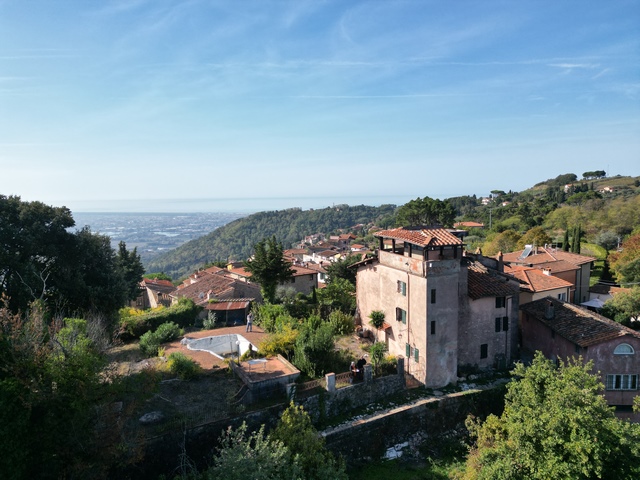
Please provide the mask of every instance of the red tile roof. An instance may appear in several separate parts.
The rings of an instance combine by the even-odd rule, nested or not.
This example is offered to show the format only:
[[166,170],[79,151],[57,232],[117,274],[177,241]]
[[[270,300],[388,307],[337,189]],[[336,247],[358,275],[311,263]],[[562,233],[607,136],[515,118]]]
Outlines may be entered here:
[[252,300],[250,299],[228,299],[221,301],[208,303],[204,306],[206,310],[218,311],[222,311],[241,310],[246,309],[250,304]]
[[505,265],[504,268],[505,273],[512,276],[524,284],[520,288],[533,292],[541,292],[560,288],[573,287],[572,283],[566,281],[551,275],[547,275],[537,268],[517,266],[511,266]]
[[170,293],[177,289],[171,282],[167,280],[163,280],[153,279],[144,278],[140,284],[150,290],[165,294]]
[[207,302],[210,295],[217,298],[231,297],[234,296],[234,288],[235,280],[222,275],[210,274],[200,274],[198,280],[194,283],[185,286],[176,292],[173,296],[190,298],[197,304]]
[[483,228],[485,224],[476,222],[469,221],[467,222],[459,222],[454,224],[454,227],[459,227],[478,228]]
[[518,294],[519,288],[509,283],[507,278],[487,268],[478,262],[473,262],[468,267],[468,296],[473,300],[485,297],[506,297]]
[[441,228],[420,228],[416,229],[404,227],[377,232],[374,235],[381,238],[399,240],[423,247],[436,246],[460,246],[464,244],[459,238],[453,235],[445,229]]
[[[578,306],[560,301],[551,297],[534,301],[520,306],[521,310],[548,326],[555,332],[581,347],[586,347],[610,340],[626,336],[640,337],[640,332],[635,331],[600,315]],[[549,305],[553,305],[553,318],[547,318],[545,314]]]
[[532,265],[556,261],[565,261],[571,264],[579,266],[588,263],[596,261],[596,258],[564,251],[557,249],[537,247],[537,253],[532,253],[524,258],[519,258],[522,254],[524,250],[503,254],[503,262],[530,264]]

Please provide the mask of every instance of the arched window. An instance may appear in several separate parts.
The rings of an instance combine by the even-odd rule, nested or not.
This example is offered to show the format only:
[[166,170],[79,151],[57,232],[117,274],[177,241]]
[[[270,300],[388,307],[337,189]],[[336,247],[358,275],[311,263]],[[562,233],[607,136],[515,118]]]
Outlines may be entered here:
[[621,355],[631,355],[635,353],[635,352],[632,346],[628,344],[624,343],[617,346],[614,351],[614,354]]

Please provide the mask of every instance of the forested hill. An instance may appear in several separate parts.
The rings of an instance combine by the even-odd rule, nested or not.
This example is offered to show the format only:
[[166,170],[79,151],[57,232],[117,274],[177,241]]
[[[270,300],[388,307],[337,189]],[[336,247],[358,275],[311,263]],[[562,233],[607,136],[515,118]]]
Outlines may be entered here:
[[383,205],[379,207],[340,205],[323,209],[303,210],[298,208],[258,213],[236,220],[202,237],[190,241],[179,247],[153,259],[145,265],[146,272],[163,272],[175,279],[186,276],[204,265],[215,261],[244,260],[253,254],[253,248],[256,243],[265,238],[274,235],[287,248],[302,240],[304,236],[319,232],[329,234],[340,229],[350,229],[357,225],[380,225],[391,224],[394,220],[395,205]]

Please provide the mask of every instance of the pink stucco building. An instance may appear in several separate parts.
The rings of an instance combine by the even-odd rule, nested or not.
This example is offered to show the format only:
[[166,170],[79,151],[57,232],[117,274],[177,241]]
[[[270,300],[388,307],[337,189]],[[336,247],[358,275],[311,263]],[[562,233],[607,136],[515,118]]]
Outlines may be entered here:
[[629,408],[633,403],[633,399],[638,393],[638,376],[640,372],[640,333],[581,307],[549,297],[519,306],[523,314],[520,326],[523,352],[541,351],[546,357],[555,360],[560,359],[564,361],[573,356],[581,356],[585,362],[593,361],[595,372],[599,372],[605,388],[604,395],[607,401],[611,405]]
[[459,366],[466,365],[483,368],[508,364],[516,354],[518,291],[514,281],[464,256],[462,240],[443,228],[406,227],[380,231],[375,234],[379,241],[378,257],[358,263],[356,286],[358,312],[365,328],[371,329],[369,317],[373,311],[382,311],[386,317],[382,332],[378,332],[378,340],[386,342],[390,354],[405,356],[405,370],[420,382],[430,387],[438,387],[457,382]]

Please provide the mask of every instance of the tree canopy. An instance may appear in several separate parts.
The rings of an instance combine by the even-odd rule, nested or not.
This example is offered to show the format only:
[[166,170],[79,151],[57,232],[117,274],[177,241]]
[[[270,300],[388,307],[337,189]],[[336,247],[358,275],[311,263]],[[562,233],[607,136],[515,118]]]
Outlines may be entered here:
[[261,287],[263,298],[270,303],[274,302],[276,294],[276,289],[279,283],[286,281],[292,278],[294,272],[291,267],[291,263],[285,260],[284,256],[282,243],[278,242],[274,235],[271,238],[262,240],[255,245],[255,249],[254,257],[245,263],[246,270],[252,274],[252,280],[256,281]]
[[0,260],[0,293],[9,297],[9,305],[13,312],[26,310],[31,302],[42,299],[53,314],[74,315],[81,312],[98,311],[102,314],[111,315],[137,294],[137,285],[142,277],[143,270],[137,251],[127,252],[125,243],[121,243],[117,254],[111,246],[109,237],[92,233],[87,227],[75,232],[69,231],[75,224],[70,211],[65,207],[51,207],[39,202],[22,202],[18,196],[0,196]]
[[442,201],[438,199],[433,199],[429,197],[413,199],[399,208],[397,214],[397,226],[433,225],[452,226],[455,215],[455,210],[451,204],[447,201]]
[[619,283],[640,283],[640,233],[636,233],[625,240],[622,244],[622,248],[620,252],[613,252],[610,256],[610,266],[614,273]]
[[510,480],[551,479],[565,480],[582,479],[636,479],[640,474],[640,425],[618,420],[602,395],[603,386],[597,376],[591,373],[592,363],[583,364],[581,358],[568,360],[557,367],[538,351],[530,368],[518,363],[513,373],[515,378],[507,387],[504,413],[499,417],[491,414],[483,423],[469,418],[467,425],[476,442],[468,457],[464,479]]
[[631,320],[640,319],[640,286],[634,286],[633,288],[616,293],[613,297],[606,302],[601,311],[603,315],[624,325],[636,329],[640,329],[640,322]]

